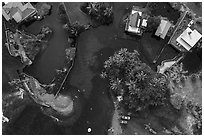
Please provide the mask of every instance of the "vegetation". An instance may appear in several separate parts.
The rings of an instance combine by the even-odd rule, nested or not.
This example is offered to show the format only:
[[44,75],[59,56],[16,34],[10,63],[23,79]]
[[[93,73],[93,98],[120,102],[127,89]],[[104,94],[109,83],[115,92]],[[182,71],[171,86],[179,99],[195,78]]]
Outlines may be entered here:
[[180,64],[176,64],[174,65],[169,69],[165,72],[165,74],[169,80],[174,81],[177,83],[178,83],[182,80],[186,78],[186,73],[187,75],[188,71],[184,71],[183,66],[183,65],[181,62]]
[[169,3],[173,9],[174,8],[176,10],[180,11],[182,8],[182,4],[178,2],[169,2]]
[[106,61],[104,66],[105,70],[104,71],[101,75],[103,78],[107,77],[110,81],[110,86],[115,96],[122,95],[123,99],[122,103],[127,110],[132,112],[133,113],[144,109],[149,107],[150,106],[157,106],[164,105],[165,100],[167,100],[169,96],[169,91],[167,87],[167,82],[165,77],[161,74],[155,72],[151,70],[151,68],[144,63],[141,62],[139,58],[139,53],[135,50],[132,52],[127,51],[127,49],[121,49],[121,50],[117,52]]
[[81,6],[81,10],[85,13],[88,14],[91,18],[91,19],[100,24],[104,25],[108,25],[112,23],[113,22],[113,18],[112,5],[111,7],[108,3],[100,2],[86,2]]
[[37,15],[41,17],[41,19],[45,17],[46,15],[50,15],[52,6],[44,2],[42,3],[37,3],[37,7],[36,5],[37,11]]
[[44,41],[45,38],[51,34],[52,34],[52,30],[48,27],[44,26],[45,27],[42,27],[40,32],[39,34],[35,36],[35,35],[30,34],[30,36],[27,35],[22,32],[21,32],[20,36],[22,36],[22,38],[19,38],[20,43],[22,44],[26,54],[30,60],[31,58],[32,62],[36,56],[39,52],[44,50],[46,48],[46,44],[41,44],[45,42],[45,43],[48,41]]
[[45,40],[51,33],[52,35],[52,30],[48,27],[44,27],[46,26],[42,27],[41,31],[38,35],[34,35],[29,33],[27,33],[24,31],[22,31],[16,30],[15,33],[10,31],[8,32],[9,37],[8,37],[10,41],[7,43],[4,44],[8,47],[8,48],[10,55],[15,56],[13,57],[20,56],[21,58],[21,62],[26,65],[31,65],[33,61],[39,52],[44,50],[47,46],[47,41]]
[[71,25],[67,25],[69,24],[64,25],[65,30],[67,31],[70,38],[75,38],[79,36],[79,34],[83,32],[87,29],[85,25],[81,25],[79,22],[75,22]]
[[187,108],[188,112],[189,113],[193,116],[195,121],[192,128],[193,128],[193,134],[196,134],[201,135],[202,133],[202,106],[197,106],[193,104],[190,102],[187,104]]
[[66,50],[65,48],[66,60],[68,60],[68,62],[72,61],[75,57],[76,52],[76,48],[67,48]]
[[[171,95],[170,97],[170,101],[174,108],[176,108],[182,115],[179,121],[181,121],[180,123],[182,127],[186,130],[186,134],[201,134],[202,124],[202,84],[201,77],[202,73],[193,74],[189,76],[186,75],[187,71],[185,71],[184,72],[182,63],[175,65],[171,68],[165,73],[166,77],[170,80],[170,82],[169,86]],[[189,121],[188,122],[189,117],[194,122],[189,122],[192,124],[188,125]],[[186,117],[187,118],[182,118],[182,117]]]
[[156,30],[160,24],[161,22],[161,17],[159,16],[150,16],[147,21],[147,26],[146,31],[147,31],[151,32]]
[[63,27],[68,33],[69,37],[69,41],[73,41],[69,43],[71,43],[71,45],[75,45],[75,40],[79,35],[81,33],[88,29],[89,29],[90,25],[83,25],[78,22],[79,21],[75,21],[74,23],[71,23],[67,14],[66,11],[65,7],[63,3],[62,2],[59,6],[58,10],[58,14],[63,25]]

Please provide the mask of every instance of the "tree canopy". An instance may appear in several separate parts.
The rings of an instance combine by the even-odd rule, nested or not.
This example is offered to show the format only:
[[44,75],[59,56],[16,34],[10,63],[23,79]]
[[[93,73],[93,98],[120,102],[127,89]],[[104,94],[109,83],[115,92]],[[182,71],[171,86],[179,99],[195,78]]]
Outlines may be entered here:
[[150,16],[147,21],[147,25],[148,23],[146,30],[147,31],[151,31],[149,32],[154,31],[157,29],[161,22],[161,17],[159,16]]
[[169,91],[167,87],[167,81],[165,76],[161,74],[154,72],[149,66],[144,63],[143,64],[139,58],[139,53],[135,50],[132,52],[127,51],[127,49],[121,49],[121,50],[117,52],[106,61],[105,60],[104,71],[101,76],[109,78],[110,82],[110,86],[115,96],[122,95],[123,99],[122,104],[129,110],[133,112],[141,110],[146,108],[150,106],[154,106],[163,105],[165,100],[169,97]]
[[86,2],[81,5],[81,9],[84,13],[88,14],[91,18],[92,19],[98,23],[102,24],[103,25],[108,25],[113,22],[113,14],[112,7],[109,3],[99,2]]

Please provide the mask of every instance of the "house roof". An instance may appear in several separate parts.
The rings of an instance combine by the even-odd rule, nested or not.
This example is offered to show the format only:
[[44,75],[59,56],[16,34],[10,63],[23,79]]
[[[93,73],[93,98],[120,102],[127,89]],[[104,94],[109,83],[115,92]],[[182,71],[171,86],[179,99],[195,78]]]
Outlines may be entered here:
[[16,22],[19,22],[27,18],[27,17],[35,12],[36,12],[36,10],[29,2],[25,4],[24,4],[20,2],[8,2],[7,4],[3,6],[3,11],[2,13],[6,20],[9,20],[13,18]]
[[189,51],[200,39],[202,36],[198,31],[194,29],[193,31],[188,27],[176,40],[178,43],[182,45],[185,49]]
[[142,32],[141,31],[140,27],[142,23],[142,17],[141,19],[142,13],[141,11],[132,10],[130,16],[129,15],[129,20],[127,24],[126,23],[127,27],[127,31],[129,32],[136,33],[138,34]]
[[139,18],[139,13],[137,12],[135,13],[130,15],[130,20],[129,25],[132,27],[137,27],[137,23]]
[[165,20],[161,20],[161,22],[158,28],[157,27],[157,31],[155,33],[156,36],[160,36],[163,40],[164,39],[168,31],[171,26],[171,23],[169,21]]
[[143,19],[142,21],[142,25],[143,27],[147,27],[147,19]]
[[15,12],[13,16],[12,16],[16,22],[20,22],[22,20],[22,16],[21,12],[16,12],[16,14]]

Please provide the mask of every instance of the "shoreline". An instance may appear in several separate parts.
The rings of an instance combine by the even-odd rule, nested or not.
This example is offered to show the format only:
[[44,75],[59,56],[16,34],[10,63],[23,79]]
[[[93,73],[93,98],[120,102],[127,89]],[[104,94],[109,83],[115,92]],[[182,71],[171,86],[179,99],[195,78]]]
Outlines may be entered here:
[[[73,101],[73,109],[71,113],[67,115],[63,115],[54,110],[50,108],[46,108],[45,106],[45,108],[41,107],[43,114],[44,114],[52,118],[53,118],[54,122],[59,125],[62,126],[71,126],[77,121],[81,114],[82,108],[82,101],[83,103],[82,95],[79,95],[81,94],[77,92],[79,91],[75,91],[71,89],[71,91],[68,91],[70,92],[63,95],[62,93],[63,96],[67,96],[71,97],[71,98]],[[68,88],[67,90],[69,90]]]

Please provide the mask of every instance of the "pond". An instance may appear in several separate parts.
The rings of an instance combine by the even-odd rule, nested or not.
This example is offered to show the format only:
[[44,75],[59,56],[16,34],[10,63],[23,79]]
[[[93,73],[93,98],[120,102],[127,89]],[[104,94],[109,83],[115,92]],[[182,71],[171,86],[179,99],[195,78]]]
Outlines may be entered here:
[[33,63],[32,65],[24,69],[28,74],[32,75],[36,78],[42,83],[49,83],[53,78],[55,74],[55,69],[59,68],[63,65],[65,57],[65,48],[70,46],[69,45],[67,39],[67,35],[65,32],[59,19],[58,12],[58,7],[59,3],[51,3],[52,7],[51,15],[50,16],[46,16],[45,19],[44,19],[40,21],[36,21],[27,27],[26,26],[26,31],[35,34],[39,33],[40,29],[44,26],[49,26],[53,31],[53,35],[50,39],[48,43],[48,46],[44,53],[40,54]]

